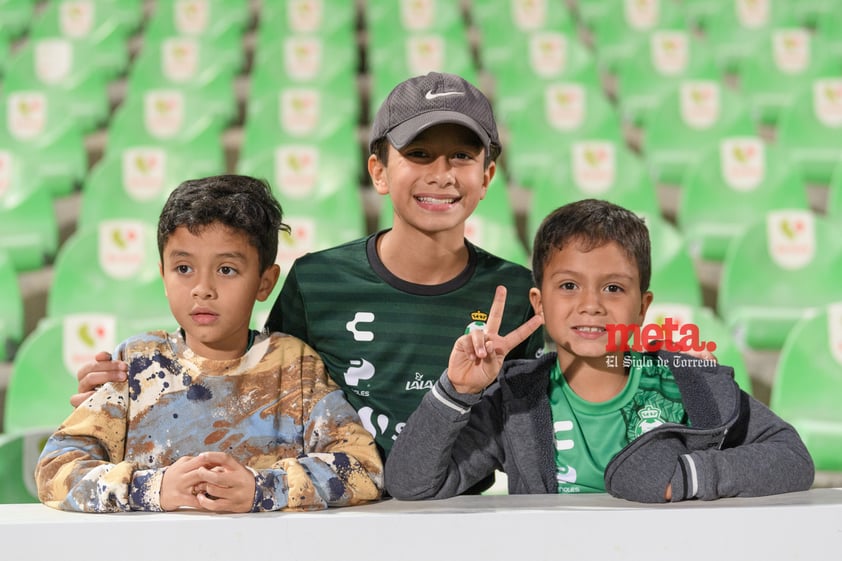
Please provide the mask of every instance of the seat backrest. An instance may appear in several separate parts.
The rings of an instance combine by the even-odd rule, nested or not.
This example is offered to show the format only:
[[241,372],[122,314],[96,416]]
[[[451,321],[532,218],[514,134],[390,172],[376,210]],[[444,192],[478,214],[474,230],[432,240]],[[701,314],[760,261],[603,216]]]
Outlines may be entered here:
[[780,350],[788,333],[798,320],[828,303],[839,299],[840,291],[838,279],[842,278],[842,236],[839,225],[809,211],[794,209],[772,211],[753,223],[731,243],[724,259],[719,286],[717,311],[735,335],[743,347]]
[[14,351],[23,338],[24,324],[24,309],[22,296],[18,282],[18,275],[7,253],[0,248],[0,361],[4,361],[13,355]]
[[34,478],[34,472],[41,450],[52,432],[37,429],[12,433],[5,432],[0,435],[0,480],[4,481],[0,489],[0,504],[21,504],[38,502],[37,490]]
[[650,288],[656,299],[666,302],[682,303],[695,306],[702,306],[702,288],[686,240],[679,230],[660,215],[649,215],[639,212],[637,213],[644,218],[649,231],[651,248],[651,277]]
[[769,211],[777,209],[809,209],[806,190],[797,169],[789,160],[786,153],[773,145],[769,145],[757,136],[723,138],[715,149],[711,150],[689,169],[682,190],[676,218],[680,229],[688,239],[692,254],[705,260],[721,262],[731,241],[744,230],[753,218],[759,218]]
[[817,313],[798,322],[788,335],[779,356],[770,397],[770,407],[780,416],[794,425],[807,446],[818,470],[842,470],[842,457],[839,453],[842,442],[842,415],[839,408],[839,397],[842,393],[842,301],[838,300],[821,308]]

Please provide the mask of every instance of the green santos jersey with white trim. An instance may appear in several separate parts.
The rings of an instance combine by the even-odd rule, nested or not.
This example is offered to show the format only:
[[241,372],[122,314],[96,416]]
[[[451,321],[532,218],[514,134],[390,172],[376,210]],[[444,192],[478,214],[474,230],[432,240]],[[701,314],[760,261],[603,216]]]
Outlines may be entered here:
[[[320,354],[333,380],[340,386],[385,455],[410,415],[447,366],[453,343],[472,326],[487,319],[497,285],[507,286],[507,298],[500,333],[509,333],[533,315],[528,296],[533,280],[528,269],[497,257],[467,242],[470,263],[457,277],[441,285],[418,285],[401,280],[389,272],[377,256],[376,245],[377,233],[369,237],[300,257],[294,262],[267,320],[266,329],[288,333],[305,341]],[[533,358],[541,353],[544,345],[543,330],[539,330],[509,354],[507,358]]]
[[552,414],[555,446],[556,472],[559,493],[605,492],[604,471],[610,460],[628,444],[643,433],[664,423],[688,424],[679,389],[667,365],[657,363],[650,356],[632,352],[625,355],[624,360],[628,373],[626,385],[618,395],[604,402],[590,402],[579,397],[566,382],[557,361],[551,371],[548,393]]

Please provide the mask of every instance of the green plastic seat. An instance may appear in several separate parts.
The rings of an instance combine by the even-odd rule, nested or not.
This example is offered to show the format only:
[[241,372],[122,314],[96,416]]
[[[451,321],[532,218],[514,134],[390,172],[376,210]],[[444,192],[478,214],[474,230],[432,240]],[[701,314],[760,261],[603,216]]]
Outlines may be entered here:
[[145,46],[134,62],[128,76],[127,83],[129,94],[154,89],[180,89],[188,92],[192,98],[201,100],[204,107],[219,119],[224,127],[236,120],[238,110],[234,82],[240,63],[238,52],[223,49],[211,41],[191,36],[174,36],[163,38]]
[[829,219],[836,221],[842,221],[842,160],[840,160],[832,174],[830,182],[828,186],[825,213]]
[[709,151],[715,149],[723,138],[735,136],[755,136],[756,128],[746,104],[738,94],[714,81],[687,80],[680,83],[676,89],[662,100],[643,132],[642,151],[656,183],[680,186],[684,184],[686,173]]
[[18,272],[36,270],[51,262],[57,250],[59,242],[59,229],[52,196],[48,189],[40,180],[37,173],[37,163],[19,154],[14,148],[8,149],[0,146],[0,251],[5,252],[11,265]]
[[643,161],[623,144],[615,139],[584,138],[571,144],[566,154],[560,155],[559,162],[552,172],[540,180],[533,191],[526,223],[527,238],[531,240],[544,217],[557,207],[570,202],[587,198],[603,199],[648,215],[658,215],[660,211],[656,188]]
[[741,348],[780,351],[787,336],[797,322],[828,303],[840,299],[839,280],[842,276],[842,237],[839,226],[808,210],[770,211],[763,219],[755,222],[730,245],[723,264],[717,300],[717,312],[735,336]]
[[68,102],[60,93],[41,90],[14,91],[0,96],[0,149],[13,149],[24,158],[37,160],[38,164],[34,171],[38,181],[55,197],[67,195],[74,191],[82,181],[87,169],[87,156],[83,131],[73,119],[66,118],[71,112]]
[[524,188],[533,189],[548,176],[556,172],[557,162],[567,154],[573,142],[588,138],[597,138],[622,143],[624,138],[621,122],[616,110],[599,87],[581,82],[550,82],[536,90],[526,105],[535,108],[514,119],[499,123],[509,138],[502,156],[511,181]]
[[171,191],[184,180],[201,177],[201,170],[194,170],[193,162],[188,158],[158,146],[138,146],[111,152],[94,166],[85,181],[82,188],[77,229],[96,228],[101,221],[129,218],[156,225],[163,206]]
[[10,55],[10,46],[11,40],[0,33],[0,79],[4,76]]
[[220,119],[211,112],[211,108],[201,96],[195,96],[190,90],[174,89],[151,89],[142,91],[133,90],[115,112],[109,125],[105,152],[106,156],[112,151],[121,152],[125,149],[140,146],[158,146],[192,160],[195,172],[205,175],[213,175],[224,172],[226,168],[224,151],[220,137],[224,128]]
[[658,214],[651,215],[638,212],[644,219],[649,230],[651,247],[651,273],[650,290],[663,302],[681,303],[696,306],[702,306],[702,289],[688,245],[687,241],[678,229]]
[[841,72],[842,66],[834,57],[830,56],[821,39],[813,36],[808,30],[802,28],[772,29],[764,39],[759,41],[739,68],[740,80],[740,89],[751,107],[756,121],[765,124],[776,124],[782,112],[791,106],[805,84],[823,76]]
[[0,249],[0,361],[6,361],[13,356],[17,347],[23,339],[24,331],[24,309],[23,300],[18,281],[18,274],[6,252]]
[[121,340],[138,331],[133,326],[119,322],[114,316],[104,315],[82,314],[56,318],[42,318],[34,330],[27,336],[16,354],[6,393],[4,413],[4,433],[14,433],[36,429],[53,432],[73,410],[68,400],[77,390],[76,372],[81,365],[93,361],[95,354],[101,351],[112,351]]
[[75,231],[61,247],[55,260],[53,280],[47,295],[47,316],[55,317],[84,313],[110,314],[119,317],[121,321],[150,323],[161,328],[169,328],[173,323],[159,270],[159,259],[154,225],[126,218],[118,220],[100,222],[96,228]]
[[775,209],[809,209],[806,191],[797,168],[788,160],[786,153],[774,146],[769,146],[759,137],[730,137],[722,139],[717,148],[708,152],[688,173],[687,180],[682,190],[676,217],[677,224],[689,243],[693,256],[703,260],[723,262],[730,242],[746,229],[750,222]]
[[828,17],[832,17],[839,10],[839,3],[835,0],[798,0],[791,3],[794,17],[800,24],[810,28],[816,28],[822,20]]
[[12,433],[5,432],[0,434],[0,480],[4,481],[0,489],[0,504],[21,504],[38,503],[37,490],[34,478],[34,471],[42,449],[52,432],[44,430],[34,429]]
[[634,125],[646,128],[654,115],[660,113],[662,103],[684,83],[691,80],[700,81],[719,81],[720,73],[708,48],[688,31],[681,29],[659,29],[647,35],[646,40],[638,42],[630,58],[616,69],[618,106],[625,121]]
[[304,34],[314,34],[326,37],[334,37],[339,35],[352,40],[356,30],[356,11],[354,3],[343,0],[289,0],[285,2],[263,2],[256,37],[257,48],[275,41],[281,36]]
[[440,0],[436,0],[420,2],[416,0],[397,0],[393,2],[372,2],[367,4],[364,13],[366,28],[371,34],[371,42],[379,43],[399,41],[404,34],[411,33],[422,33],[447,31],[455,29],[464,30],[465,26],[460,7],[458,3]]
[[674,342],[695,343],[692,339],[694,329],[687,324],[693,324],[698,331],[699,344],[703,341],[708,343],[712,342],[717,346],[712,352],[719,364],[730,366],[734,369],[734,375],[739,387],[749,394],[754,394],[751,379],[742,354],[726,325],[715,314],[711,308],[667,301],[662,298],[659,293],[655,291],[653,301],[647,312],[644,324],[657,324],[663,326],[666,318],[670,318],[675,327],[672,333]]
[[725,73],[737,73],[744,62],[751,62],[752,52],[760,43],[767,42],[770,30],[795,27],[797,23],[793,17],[790,0],[766,0],[762,1],[752,0],[697,0],[697,4],[711,7],[707,13],[699,14],[698,23],[703,29],[705,40],[711,46],[719,68]]
[[61,38],[93,47],[86,63],[104,71],[107,77],[114,78],[124,73],[129,64],[129,39],[138,29],[143,17],[142,0],[59,0],[45,4],[33,23],[29,36],[33,39]]
[[12,57],[8,64],[4,89],[7,95],[13,92],[44,91],[54,92],[63,98],[69,108],[70,116],[76,120],[82,132],[89,132],[101,126],[107,120],[110,110],[106,73],[90,61],[100,47],[82,42],[76,42],[60,37],[51,37],[28,41],[25,46]]
[[842,144],[839,140],[842,136],[842,78],[838,76],[820,78],[806,85],[791,106],[782,113],[777,130],[776,142],[789,151],[790,155],[801,170],[804,181],[809,184],[827,185],[837,164],[842,158]]
[[[474,244],[498,256],[526,267],[531,267],[528,253],[519,235],[515,215],[502,166],[498,166],[495,175],[488,188],[486,195],[465,223],[465,236]],[[382,202],[378,218],[379,229],[391,228],[393,221],[393,209],[390,197],[381,197]]]
[[689,31],[689,26],[681,5],[677,2],[670,0],[661,0],[653,2],[642,2],[635,0],[622,0],[622,2],[607,2],[601,14],[588,16],[588,27],[592,35],[595,51],[602,69],[611,74],[619,74],[624,66],[641,56],[641,47],[647,49],[651,34],[664,30]]
[[816,314],[797,323],[787,337],[780,354],[770,397],[770,406],[776,413],[795,427],[808,449],[818,471],[842,471],[842,413],[837,400],[842,393],[842,302],[837,300],[821,308]]
[[17,38],[26,33],[33,19],[35,4],[32,0],[0,0],[0,36],[4,36],[12,38]]
[[816,27],[815,31],[816,35],[822,39],[826,49],[833,56],[837,57],[838,61],[842,55],[842,10],[836,9],[823,15],[816,23]]

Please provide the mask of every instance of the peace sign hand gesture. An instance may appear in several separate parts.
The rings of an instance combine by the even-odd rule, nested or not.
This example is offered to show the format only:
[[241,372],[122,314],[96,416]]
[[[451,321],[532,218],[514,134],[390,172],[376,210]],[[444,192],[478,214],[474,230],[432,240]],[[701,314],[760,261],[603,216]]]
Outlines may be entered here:
[[457,339],[450,355],[447,374],[455,390],[460,393],[471,394],[480,393],[496,379],[506,355],[514,348],[529,337],[543,322],[543,317],[536,315],[504,337],[498,334],[505,305],[506,291],[505,286],[498,286],[493,301],[485,328],[473,330]]

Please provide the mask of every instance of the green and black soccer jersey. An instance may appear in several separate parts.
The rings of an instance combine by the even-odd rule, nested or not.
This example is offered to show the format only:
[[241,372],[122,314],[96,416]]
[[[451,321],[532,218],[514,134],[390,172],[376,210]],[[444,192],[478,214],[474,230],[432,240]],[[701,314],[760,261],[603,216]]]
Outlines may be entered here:
[[[377,255],[376,235],[301,257],[294,263],[267,321],[267,329],[300,337],[320,354],[332,378],[340,386],[383,451],[388,452],[407,419],[447,366],[449,355],[455,341],[473,322],[486,320],[497,285],[507,286],[507,302],[500,333],[508,333],[534,314],[527,296],[532,284],[531,273],[525,268],[492,255],[466,242],[469,252],[469,263],[462,273],[447,283],[436,285],[418,285],[401,280],[387,270]],[[532,337],[510,353],[509,358],[535,357],[544,348],[543,330],[538,330]]]

